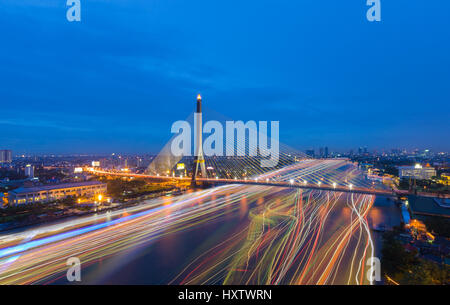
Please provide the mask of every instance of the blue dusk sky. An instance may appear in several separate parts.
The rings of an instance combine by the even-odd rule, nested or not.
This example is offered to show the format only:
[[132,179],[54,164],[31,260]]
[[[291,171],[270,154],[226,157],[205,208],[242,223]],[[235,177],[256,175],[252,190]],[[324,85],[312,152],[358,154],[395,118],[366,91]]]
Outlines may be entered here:
[[0,128],[0,149],[12,149],[14,154],[75,153],[157,153],[171,136],[170,129],[173,122],[187,117],[194,111],[196,94],[203,94],[205,115],[210,111],[235,120],[280,120],[280,141],[300,150],[327,145],[331,150],[345,151],[362,146],[378,150],[394,148],[429,148],[435,151],[450,150],[450,0],[381,0],[381,22],[369,22],[366,18],[366,0],[339,1],[333,0],[190,0],[81,0],[81,22],[68,22],[66,18],[66,0],[0,0],[0,97],[1,105]]

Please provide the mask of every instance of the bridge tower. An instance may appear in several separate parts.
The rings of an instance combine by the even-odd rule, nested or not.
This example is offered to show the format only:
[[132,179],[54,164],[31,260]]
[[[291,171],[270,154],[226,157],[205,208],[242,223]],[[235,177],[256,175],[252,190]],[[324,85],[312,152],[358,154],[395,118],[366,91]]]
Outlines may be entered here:
[[195,146],[194,159],[194,171],[192,177],[192,184],[195,185],[196,183],[196,179],[199,174],[199,166],[200,168],[200,173],[201,177],[205,178],[207,177],[204,158],[203,153],[202,128],[202,98],[199,93],[197,97],[197,102],[196,111],[194,114],[194,125],[195,123],[194,130],[195,130],[194,137]]

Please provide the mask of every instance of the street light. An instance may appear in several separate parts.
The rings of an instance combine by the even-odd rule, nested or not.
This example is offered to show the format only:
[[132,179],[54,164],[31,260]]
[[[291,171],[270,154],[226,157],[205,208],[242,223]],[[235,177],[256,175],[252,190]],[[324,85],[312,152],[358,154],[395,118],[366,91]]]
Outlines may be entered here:
[[337,184],[335,183],[333,183],[333,188],[336,188]]
[[290,179],[290,183],[291,185],[295,182],[294,181],[293,179]]

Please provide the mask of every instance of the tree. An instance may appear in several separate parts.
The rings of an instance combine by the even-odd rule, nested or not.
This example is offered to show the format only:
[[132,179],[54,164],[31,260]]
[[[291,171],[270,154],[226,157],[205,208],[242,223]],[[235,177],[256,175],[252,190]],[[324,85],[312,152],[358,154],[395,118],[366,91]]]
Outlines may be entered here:
[[409,189],[410,185],[409,184],[408,179],[402,178],[399,183],[399,188],[402,189],[407,189],[405,190]]
[[406,251],[403,245],[399,241],[395,239],[395,232],[386,232],[383,236],[383,243],[382,254],[383,262],[382,267],[384,270],[384,272],[392,276],[397,274],[406,272],[411,266],[417,262],[416,255],[418,253],[413,253]]
[[410,270],[404,274],[401,284],[412,285],[444,285],[450,283],[450,276],[449,267],[445,265],[440,266],[435,263],[423,260],[419,260],[419,262],[415,265],[411,266]]
[[424,222],[426,226],[428,231],[433,232],[438,235],[446,238],[450,238],[450,220],[440,217],[427,217]]
[[75,197],[71,196],[67,196],[67,197],[60,200],[58,201],[62,204],[67,207],[71,207],[75,205],[76,204],[76,200]]

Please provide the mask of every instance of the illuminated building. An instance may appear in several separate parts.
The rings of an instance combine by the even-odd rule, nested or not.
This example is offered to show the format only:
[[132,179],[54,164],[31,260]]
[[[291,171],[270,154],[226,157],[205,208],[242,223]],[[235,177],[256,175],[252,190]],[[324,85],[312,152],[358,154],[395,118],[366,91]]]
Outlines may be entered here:
[[0,207],[4,207],[8,205],[8,193],[0,193]]
[[441,176],[441,178],[446,180],[450,180],[450,174],[446,173],[442,173]]
[[34,166],[33,166],[29,164],[27,166],[26,164],[25,171],[25,175],[30,178],[34,178]]
[[107,189],[107,184],[95,181],[89,181],[87,182],[71,183],[56,185],[24,188],[24,187],[13,190],[8,193],[8,202],[12,205],[24,204],[38,202],[48,202],[64,198],[68,196],[72,196],[77,197],[82,196],[91,197],[96,195],[105,193]]
[[187,174],[187,172],[186,167],[184,163],[178,163],[175,170],[176,176],[180,176],[181,175],[186,176]]
[[10,150],[0,150],[0,164],[3,163],[11,163],[12,161],[12,151]]
[[419,164],[414,165],[416,166],[400,166],[398,167],[399,171],[399,177],[402,178],[425,179],[430,179],[435,176],[436,176],[436,170],[432,167],[423,167]]
[[322,158],[328,158],[329,153],[328,148],[329,147],[320,147],[319,150],[319,157]]

